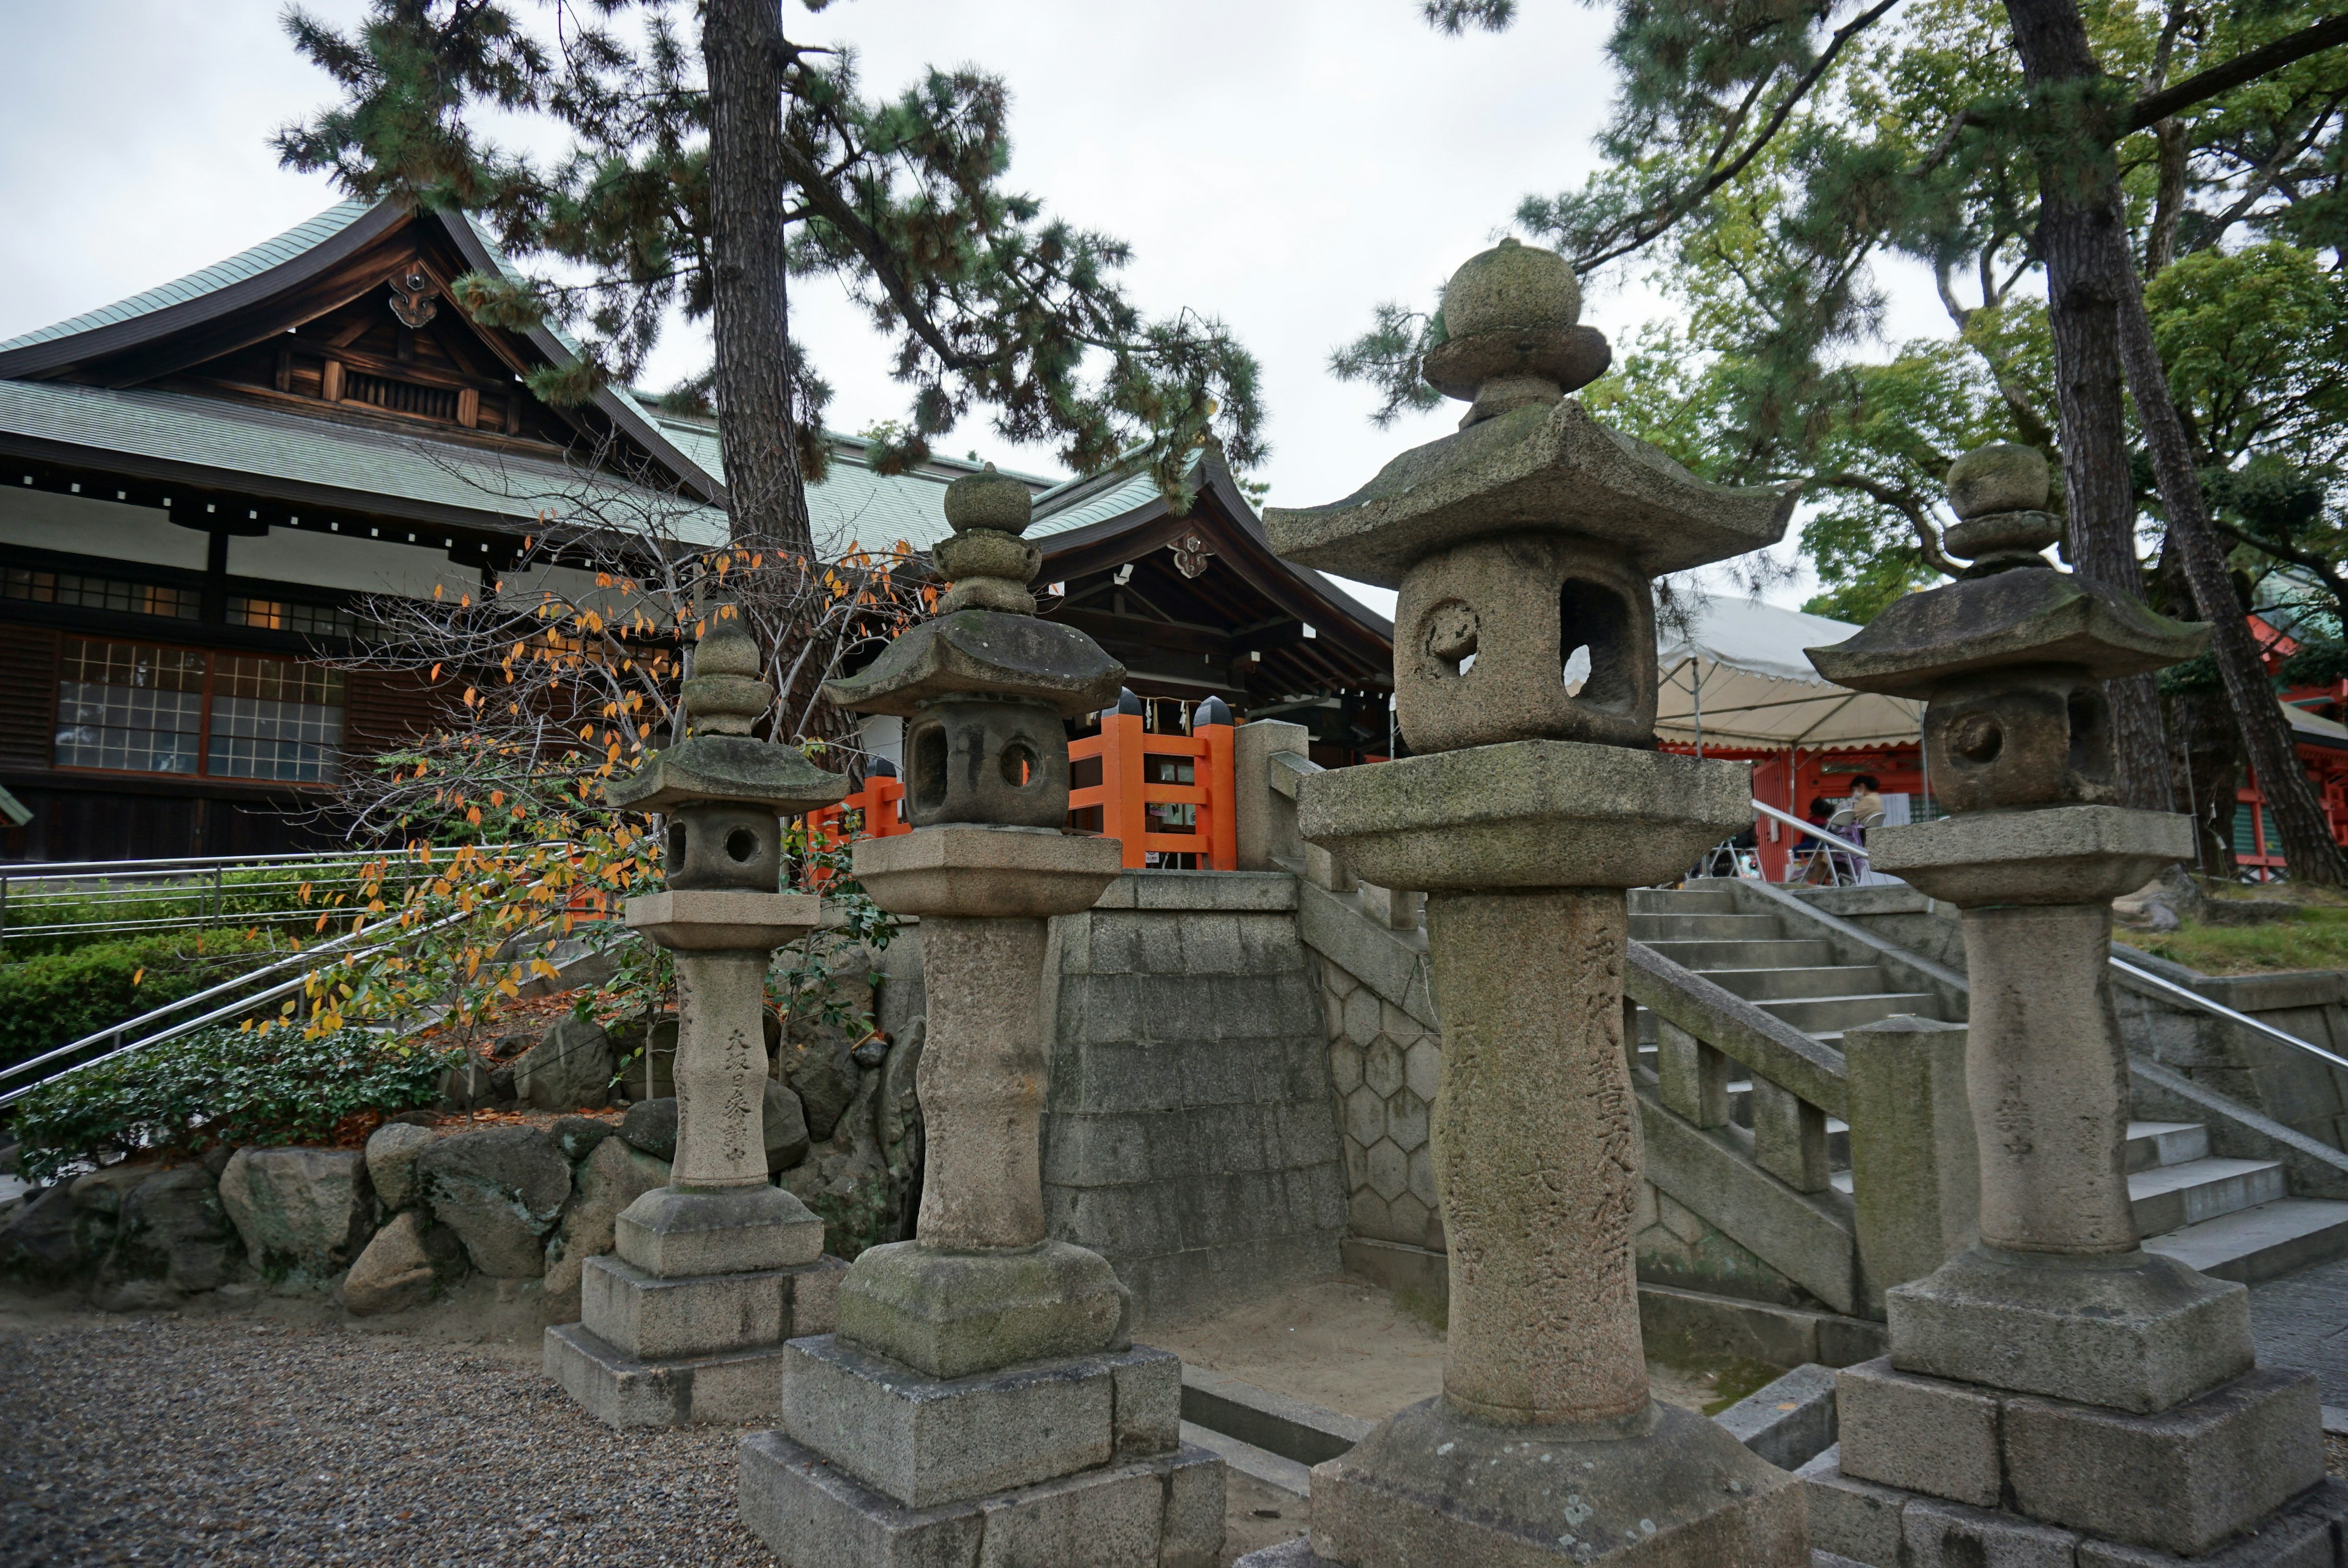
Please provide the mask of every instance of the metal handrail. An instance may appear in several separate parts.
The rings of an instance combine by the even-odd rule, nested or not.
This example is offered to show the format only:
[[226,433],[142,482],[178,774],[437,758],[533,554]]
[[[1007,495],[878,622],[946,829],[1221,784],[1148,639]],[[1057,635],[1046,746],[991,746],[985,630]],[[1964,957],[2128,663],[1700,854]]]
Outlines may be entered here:
[[[2114,956],[2109,960],[2113,968],[2147,985],[2189,1002],[2199,1009],[2315,1057],[2338,1069],[2348,1071],[2348,1060],[2312,1042],[2219,1002],[2184,986]],[[1865,849],[1756,799],[1751,804],[1764,815],[1793,826],[1836,847],[1864,856]]]
[[[316,971],[314,968],[258,993],[236,999],[202,1015],[64,1068],[51,1076],[0,1094],[0,1109],[68,1074],[98,1065],[122,1055],[166,1042],[210,1024],[250,1010],[253,1006],[300,989]],[[227,982],[135,1020],[96,1033],[0,1072],[0,1080],[18,1075],[26,1070],[108,1038],[118,1039],[134,1024],[149,1021],[300,959],[314,959],[335,945],[366,933],[355,933]],[[376,947],[398,947],[476,914],[476,910],[458,910],[421,927],[376,942]]]
[[2336,1068],[2348,1071],[2348,1059],[2214,1000],[2189,989],[2113,956],[2110,960],[2112,966],[2137,980],[2193,1003],[2197,1007],[2316,1057]]
[[1830,833],[1788,813],[1770,805],[1756,798],[1750,804],[1763,815],[1818,839],[1828,845],[1866,858],[1868,853],[1862,845]]

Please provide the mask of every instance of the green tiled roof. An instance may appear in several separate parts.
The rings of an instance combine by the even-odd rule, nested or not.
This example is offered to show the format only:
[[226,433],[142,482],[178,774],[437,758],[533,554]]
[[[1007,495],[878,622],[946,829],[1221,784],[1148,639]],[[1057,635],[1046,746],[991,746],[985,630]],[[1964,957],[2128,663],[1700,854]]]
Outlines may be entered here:
[[[0,433],[348,495],[345,505],[365,511],[376,497],[486,514],[482,521],[532,522],[545,507],[561,505],[587,492],[580,473],[558,461],[511,455],[194,395],[144,388],[108,389],[71,384],[0,380]],[[695,504],[672,524],[683,537],[713,541],[726,537],[725,517],[715,508]],[[616,492],[623,487],[605,479],[599,487]]]
[[374,210],[375,203],[345,200],[242,253],[101,308],[0,343],[2,353],[118,323],[167,307],[183,303],[257,275],[294,258],[327,240]]

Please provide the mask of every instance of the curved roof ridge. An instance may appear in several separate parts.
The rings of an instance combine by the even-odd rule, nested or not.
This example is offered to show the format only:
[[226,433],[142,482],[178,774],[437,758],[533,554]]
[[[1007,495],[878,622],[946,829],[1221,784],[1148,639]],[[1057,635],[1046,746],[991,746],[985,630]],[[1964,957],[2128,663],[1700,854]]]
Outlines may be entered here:
[[191,301],[269,271],[325,241],[373,210],[378,203],[353,200],[342,201],[248,250],[174,280],[98,308],[0,343],[0,353],[51,342],[124,322]]

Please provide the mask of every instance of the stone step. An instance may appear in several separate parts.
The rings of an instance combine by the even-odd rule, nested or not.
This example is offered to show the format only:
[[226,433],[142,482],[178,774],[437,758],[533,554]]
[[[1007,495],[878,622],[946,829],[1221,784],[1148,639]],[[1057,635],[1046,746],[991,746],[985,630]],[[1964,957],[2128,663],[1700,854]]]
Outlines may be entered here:
[[1647,943],[1677,939],[1705,939],[1709,940],[1775,938],[1780,935],[1780,917],[1772,914],[1634,914],[1629,918],[1631,938]]
[[2206,1158],[2210,1153],[2208,1131],[2203,1124],[2130,1121],[2127,1129],[2126,1169],[2131,1173]]
[[1628,893],[1628,908],[1633,916],[1647,914],[1732,914],[1740,912],[1735,896],[1725,887],[1679,889],[1633,889]]
[[2286,1197],[2146,1238],[2144,1249],[2171,1256],[2213,1277],[2250,1285],[2348,1255],[2348,1202]]
[[1698,972],[1719,968],[1748,968],[1832,967],[1834,956],[1830,944],[1821,939],[1797,938],[1717,939],[1664,939],[1651,941],[1635,936],[1661,956]]
[[2127,1177],[2131,1204],[2140,1235],[2155,1236],[2287,1196],[2285,1175],[2280,1162],[2206,1157],[2138,1171]]
[[1887,980],[1877,965],[1836,966],[1704,968],[1697,972],[1734,994],[1754,1000],[1801,998],[1832,998],[1884,993]]
[[1844,1030],[1898,1014],[1928,1014],[1935,999],[1928,993],[1874,992],[1857,995],[1779,999],[1759,1001],[1760,1008],[1805,1033]]

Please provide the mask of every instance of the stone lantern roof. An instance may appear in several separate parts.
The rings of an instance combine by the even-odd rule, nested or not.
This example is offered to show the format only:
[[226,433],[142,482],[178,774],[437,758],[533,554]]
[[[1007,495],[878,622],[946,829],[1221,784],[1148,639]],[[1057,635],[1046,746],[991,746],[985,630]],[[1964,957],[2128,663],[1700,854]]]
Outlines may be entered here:
[[2071,575],[2051,570],[2021,569],[1956,583],[1898,600],[1859,633],[1840,644],[1806,651],[1822,677],[1848,689],[1922,700],[1952,680],[2003,668],[2056,665],[2081,671],[2090,679],[2106,680],[2157,670],[2198,655],[2207,644],[2210,628],[2163,618],[2136,600],[2100,595]]
[[1032,499],[1024,484],[995,473],[991,464],[983,472],[957,479],[947,487],[944,512],[955,533],[932,551],[936,568],[953,583],[940,603],[942,614],[901,634],[865,671],[828,683],[825,695],[844,709],[910,718],[924,704],[946,697],[1020,699],[1045,703],[1065,718],[1096,712],[1115,702],[1127,671],[1079,629],[1035,618],[1035,601],[1025,587],[1040,567],[1040,551],[1021,538],[1032,519]]
[[778,815],[795,815],[838,802],[847,794],[848,779],[816,767],[795,747],[754,738],[750,729],[772,702],[773,689],[758,676],[760,662],[757,645],[741,620],[718,611],[696,646],[694,676],[683,685],[692,733],[675,746],[654,753],[633,772],[607,782],[604,797],[614,808],[663,814],[689,804],[725,803],[766,806]]
[[1653,445],[1604,426],[1568,395],[1604,373],[1612,354],[1602,333],[1578,323],[1581,293],[1569,263],[1553,253],[1509,241],[1470,259],[1451,278],[1423,374],[1439,392],[1472,403],[1458,433],[1404,452],[1354,495],[1323,507],[1266,510],[1266,528],[1283,558],[1385,587],[1398,587],[1410,567],[1437,551],[1499,533],[1549,534],[1611,545],[1648,578],[1683,570],[1776,543],[1790,518],[1799,485],[1734,488],[1704,482]]
[[2061,521],[2045,510],[2052,485],[2048,463],[2036,449],[1999,442],[1967,452],[1946,475],[1950,505],[1960,520],[1946,532],[1949,550],[1975,561],[1956,583],[1900,599],[1844,643],[1805,651],[1822,677],[1849,689],[1925,700],[1952,682],[1999,670],[2054,666],[2097,682],[2154,671],[2196,656],[2207,646],[2210,627],[2162,618],[2137,600],[2109,594],[2053,568],[2040,552],[2060,537]]

